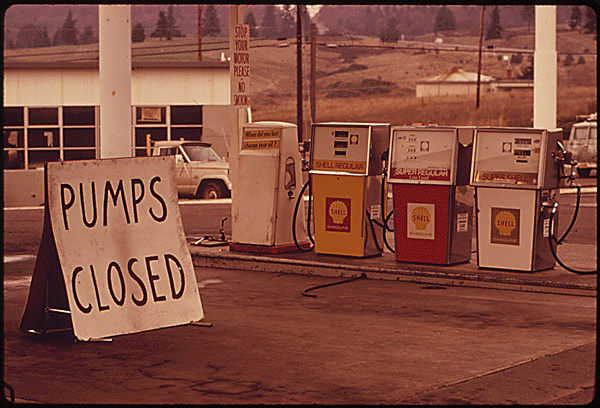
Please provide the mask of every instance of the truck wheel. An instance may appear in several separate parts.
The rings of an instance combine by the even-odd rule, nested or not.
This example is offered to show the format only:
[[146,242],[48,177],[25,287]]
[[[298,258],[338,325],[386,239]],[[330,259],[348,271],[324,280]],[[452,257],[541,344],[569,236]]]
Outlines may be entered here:
[[196,196],[197,198],[206,199],[212,199],[223,198],[226,196],[227,190],[222,183],[214,181],[209,181],[203,183],[198,189]]
[[586,168],[578,168],[577,170],[578,176],[582,178],[587,178],[590,174],[590,170],[592,169]]

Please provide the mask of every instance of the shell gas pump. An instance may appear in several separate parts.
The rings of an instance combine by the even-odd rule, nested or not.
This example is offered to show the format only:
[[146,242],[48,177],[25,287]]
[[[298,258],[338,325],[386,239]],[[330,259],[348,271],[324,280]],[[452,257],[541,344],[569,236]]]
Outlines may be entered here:
[[296,241],[301,249],[310,247],[304,222],[304,206],[299,209],[299,218],[292,220],[296,199],[301,195],[302,173],[302,161],[297,142],[297,125],[289,123],[264,121],[244,124],[238,162],[238,182],[232,192],[232,237],[229,246],[231,251],[276,253],[297,251]]
[[383,159],[387,157],[390,125],[378,123],[314,123],[312,127],[310,166],[309,174],[314,204],[314,249],[316,253],[360,257],[364,257],[381,255],[383,249],[376,236],[374,224],[381,226],[385,210],[381,204],[381,191],[386,187],[383,181]]
[[554,268],[555,262],[549,242],[551,237],[551,221],[555,229],[557,220],[552,210],[558,205],[559,189],[563,162],[556,156],[564,152],[562,142],[562,129],[504,128],[478,128],[475,133],[474,148],[471,172],[471,183],[475,188],[478,267],[524,271],[531,272]]
[[388,166],[388,183],[392,184],[394,211],[395,253],[397,262],[403,262],[448,265],[470,261],[471,255],[473,199],[472,189],[468,187],[470,170],[474,127],[416,126],[395,126],[391,128],[390,155]]

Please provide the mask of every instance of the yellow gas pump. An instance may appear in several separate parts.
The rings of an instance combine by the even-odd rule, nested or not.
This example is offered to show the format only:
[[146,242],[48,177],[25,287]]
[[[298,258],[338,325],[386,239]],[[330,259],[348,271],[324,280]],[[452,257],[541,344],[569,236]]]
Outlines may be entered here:
[[304,207],[300,205],[298,219],[292,220],[294,207],[302,186],[302,161],[297,142],[297,127],[293,124],[282,122],[253,122],[243,126],[241,146],[238,159],[238,182],[232,191],[232,238],[228,248],[233,251],[277,253],[297,251],[293,236],[293,231],[301,249],[310,247],[304,222]]
[[391,133],[388,181],[393,187],[395,246],[396,260],[400,262],[422,263],[446,265],[470,261],[471,255],[473,198],[472,189],[468,188],[474,127],[422,126],[392,126]]
[[312,127],[310,170],[314,208],[314,237],[316,253],[360,257],[381,255],[382,247],[375,234],[374,222],[381,224],[385,215],[380,201],[383,178],[383,168],[382,157],[388,148],[390,124],[376,123],[316,123]]
[[556,152],[561,151],[562,129],[504,128],[477,128],[475,135],[474,148],[471,172],[471,183],[475,188],[478,267],[525,271],[530,272],[554,268],[555,262],[548,241],[550,236],[551,208],[558,202],[561,164],[556,164]]

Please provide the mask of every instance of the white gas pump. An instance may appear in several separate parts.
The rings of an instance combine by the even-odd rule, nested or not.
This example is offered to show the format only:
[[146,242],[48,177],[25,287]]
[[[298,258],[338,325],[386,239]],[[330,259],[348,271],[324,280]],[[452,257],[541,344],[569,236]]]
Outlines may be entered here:
[[422,126],[393,126],[391,132],[388,181],[393,187],[395,247],[396,261],[407,262],[447,265],[470,261],[471,255],[473,199],[472,189],[468,187],[470,170],[474,127]]
[[[525,271],[530,272],[554,268],[555,262],[549,243],[551,218],[551,210],[558,201],[562,162],[557,162],[556,154],[563,151],[561,143],[563,132],[559,129],[505,128],[477,128],[475,135],[474,148],[471,172],[471,183],[475,188],[478,267]],[[558,218],[554,215],[555,225]]]
[[293,232],[301,249],[310,247],[304,222],[304,207],[300,205],[298,218],[292,221],[295,204],[302,188],[302,162],[297,141],[297,126],[291,123],[266,121],[246,124],[243,128],[241,146],[238,158],[238,182],[232,191],[232,237],[229,247],[231,251],[276,253],[294,251],[298,249],[294,241]]

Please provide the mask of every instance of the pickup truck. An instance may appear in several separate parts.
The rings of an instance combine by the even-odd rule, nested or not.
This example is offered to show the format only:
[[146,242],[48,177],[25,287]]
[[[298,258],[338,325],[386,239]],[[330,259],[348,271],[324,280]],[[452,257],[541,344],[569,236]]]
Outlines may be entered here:
[[213,150],[210,143],[186,141],[155,141],[153,147],[152,156],[174,155],[176,159],[177,185],[177,191],[179,196],[192,196],[197,198],[208,199],[226,198],[231,196],[231,182],[228,175],[229,171],[229,164]]

